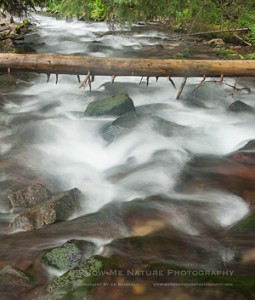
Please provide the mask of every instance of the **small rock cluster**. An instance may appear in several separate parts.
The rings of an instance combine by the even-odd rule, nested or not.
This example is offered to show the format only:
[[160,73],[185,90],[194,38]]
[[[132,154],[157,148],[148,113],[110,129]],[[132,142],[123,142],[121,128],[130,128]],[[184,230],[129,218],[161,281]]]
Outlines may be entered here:
[[68,219],[79,207],[80,191],[76,188],[63,192],[53,195],[51,191],[41,184],[38,183],[32,186],[28,186],[13,193],[8,196],[13,208],[25,208],[26,210],[20,213],[10,224],[10,228],[21,228],[25,230],[32,230],[41,228],[46,225],[54,223],[58,221],[63,221]]
[[23,22],[19,24],[14,22],[12,16],[8,15],[5,14],[0,11],[0,52],[4,53],[11,52],[15,52],[15,48],[14,41],[16,40],[23,39],[24,34],[28,33],[30,31],[29,27],[30,23],[28,20],[24,20]]

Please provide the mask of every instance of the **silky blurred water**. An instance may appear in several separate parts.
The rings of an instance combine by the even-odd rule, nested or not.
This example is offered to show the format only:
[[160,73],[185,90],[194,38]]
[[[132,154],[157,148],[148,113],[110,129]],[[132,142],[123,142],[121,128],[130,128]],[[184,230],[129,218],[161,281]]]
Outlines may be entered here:
[[[86,200],[82,205],[82,209],[75,217],[97,211],[104,205],[113,201],[129,201],[137,197],[144,197],[157,194],[179,197],[174,189],[178,176],[187,162],[196,154],[225,155],[237,149],[249,139],[254,139],[255,125],[255,115],[245,114],[235,115],[227,113],[226,109],[234,100],[245,99],[247,103],[252,105],[253,89],[249,95],[238,93],[232,98],[231,88],[215,83],[206,83],[194,92],[194,88],[202,78],[189,79],[183,94],[183,102],[175,99],[177,91],[173,88],[167,79],[162,78],[157,82],[152,79],[148,88],[145,82],[139,85],[140,78],[117,78],[112,86],[110,77],[96,77],[92,85],[92,92],[80,89],[76,76],[60,75],[57,86],[53,74],[47,84],[45,75],[38,75],[29,80],[27,85],[15,89],[5,94],[7,98],[3,107],[0,119],[3,128],[0,133],[1,145],[0,149],[2,161],[15,159],[20,165],[56,183],[56,187],[65,190],[76,187],[84,193]],[[34,15],[37,25],[33,32],[26,36],[25,42],[30,42],[38,53],[54,53],[99,56],[120,56],[153,44],[153,37],[148,33],[132,35],[103,35],[109,30],[105,23],[68,22],[43,15]],[[89,118],[82,115],[89,102],[119,92],[126,92],[133,100],[137,110],[149,112],[164,119],[186,127],[184,131],[177,131],[171,136],[166,136],[157,132],[149,120],[135,127],[127,134],[112,143],[108,143],[102,136],[102,129],[113,121],[114,117]],[[230,193],[218,191],[212,191],[198,196],[184,195],[191,201],[204,201],[218,204],[210,212],[214,221],[222,226],[229,226],[244,216],[248,211],[248,205],[240,198]],[[183,222],[178,223],[184,231],[191,232],[193,225],[183,215]],[[12,180],[15,174],[9,170],[1,172],[1,181]],[[188,102],[195,99],[201,101],[206,108],[190,106]],[[178,88],[182,79],[174,79]],[[168,154],[160,156],[154,157],[161,151]],[[156,37],[164,39],[167,35],[161,34]],[[117,175],[122,172],[127,173],[122,177]],[[3,204],[2,212],[8,211]],[[115,176],[118,180],[111,180]]]

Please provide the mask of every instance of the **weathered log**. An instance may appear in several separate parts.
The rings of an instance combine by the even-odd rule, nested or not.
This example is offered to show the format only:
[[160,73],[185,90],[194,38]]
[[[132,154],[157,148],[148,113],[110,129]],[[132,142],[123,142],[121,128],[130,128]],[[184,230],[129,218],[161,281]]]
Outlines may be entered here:
[[224,74],[224,76],[236,77],[245,76],[251,77],[255,76],[255,61],[249,60],[196,60],[162,59],[126,58],[87,57],[83,56],[51,55],[39,54],[2,54],[0,56],[0,71],[7,71],[9,67],[13,71],[33,72],[51,74],[66,74],[85,75],[89,72],[91,76],[113,76],[145,76],[166,77],[170,76],[175,77],[189,77],[208,76],[215,77]]

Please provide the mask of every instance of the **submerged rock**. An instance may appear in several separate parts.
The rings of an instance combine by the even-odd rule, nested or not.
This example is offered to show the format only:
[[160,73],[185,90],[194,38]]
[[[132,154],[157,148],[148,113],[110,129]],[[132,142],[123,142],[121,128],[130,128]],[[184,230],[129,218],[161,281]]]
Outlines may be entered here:
[[156,264],[164,262],[171,264],[176,264],[183,267],[196,268],[217,268],[221,263],[222,259],[218,250],[218,246],[214,239],[208,236],[200,236],[198,237],[185,234],[169,228],[165,228],[144,236],[136,236],[112,240],[112,242],[104,246],[103,256],[110,258],[117,255],[131,263],[141,264],[154,263]]
[[253,112],[254,110],[254,108],[252,106],[248,105],[241,101],[236,101],[234,102],[229,106],[227,110],[230,112],[238,113],[241,112]]
[[197,193],[201,193],[203,191],[214,189],[224,191],[228,191],[241,197],[249,204],[253,210],[255,207],[255,188],[254,184],[255,178],[255,156],[254,152],[237,151],[227,156],[199,155],[195,157],[187,163],[183,170],[175,187],[176,191]]
[[234,232],[252,233],[254,232],[255,228],[255,214],[254,212],[250,212],[247,216],[240,221],[231,228],[231,231]]
[[251,140],[249,141],[240,149],[238,150],[241,151],[246,150],[250,150],[255,151],[255,140]]
[[80,192],[76,187],[70,190],[56,195],[44,202],[39,204],[17,216],[11,223],[10,226],[12,228],[22,228],[25,230],[30,230],[42,228],[46,225],[54,223],[57,221],[62,221],[66,220],[78,209],[79,205],[79,200]]
[[145,122],[151,125],[152,129],[153,130],[164,136],[171,136],[177,133],[181,130],[186,129],[185,126],[180,125],[164,119],[156,115],[149,113],[145,113],[129,112],[113,121],[111,125],[107,127],[103,133],[103,137],[106,141],[111,142],[123,136],[131,131],[135,127]]
[[10,265],[5,265],[0,271],[0,298],[3,299],[17,299],[17,294],[19,299],[25,299],[24,295],[31,290],[33,286],[32,277],[28,275],[19,269],[14,267]]
[[76,267],[81,261],[84,256],[91,256],[95,248],[95,244],[87,241],[79,240],[70,240],[65,243],[61,246],[48,251],[42,256],[41,262],[46,265],[60,270],[67,270]]
[[13,208],[18,207],[32,207],[36,205],[49,199],[52,195],[51,191],[47,189],[43,184],[37,183],[37,184],[30,186],[26,187],[8,195],[8,199],[9,199],[13,207]]
[[134,104],[131,98],[126,94],[119,94],[114,96],[94,101],[90,103],[89,104],[84,113],[85,116],[96,116],[115,115],[119,115],[119,116],[135,110]]

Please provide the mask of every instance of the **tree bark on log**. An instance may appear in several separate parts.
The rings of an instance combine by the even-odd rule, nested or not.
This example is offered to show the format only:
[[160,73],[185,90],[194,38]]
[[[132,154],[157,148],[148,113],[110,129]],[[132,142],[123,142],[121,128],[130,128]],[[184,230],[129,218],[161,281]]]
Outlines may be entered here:
[[85,75],[89,72],[91,76],[131,76],[180,77],[194,77],[205,76],[216,77],[222,75],[232,77],[240,77],[242,76],[251,77],[255,76],[255,61],[251,60],[194,60],[164,59],[118,58],[95,57],[79,56],[57,55],[33,54],[9,54],[0,53],[0,71],[5,72],[10,71],[43,73],[48,74],[66,74]]

